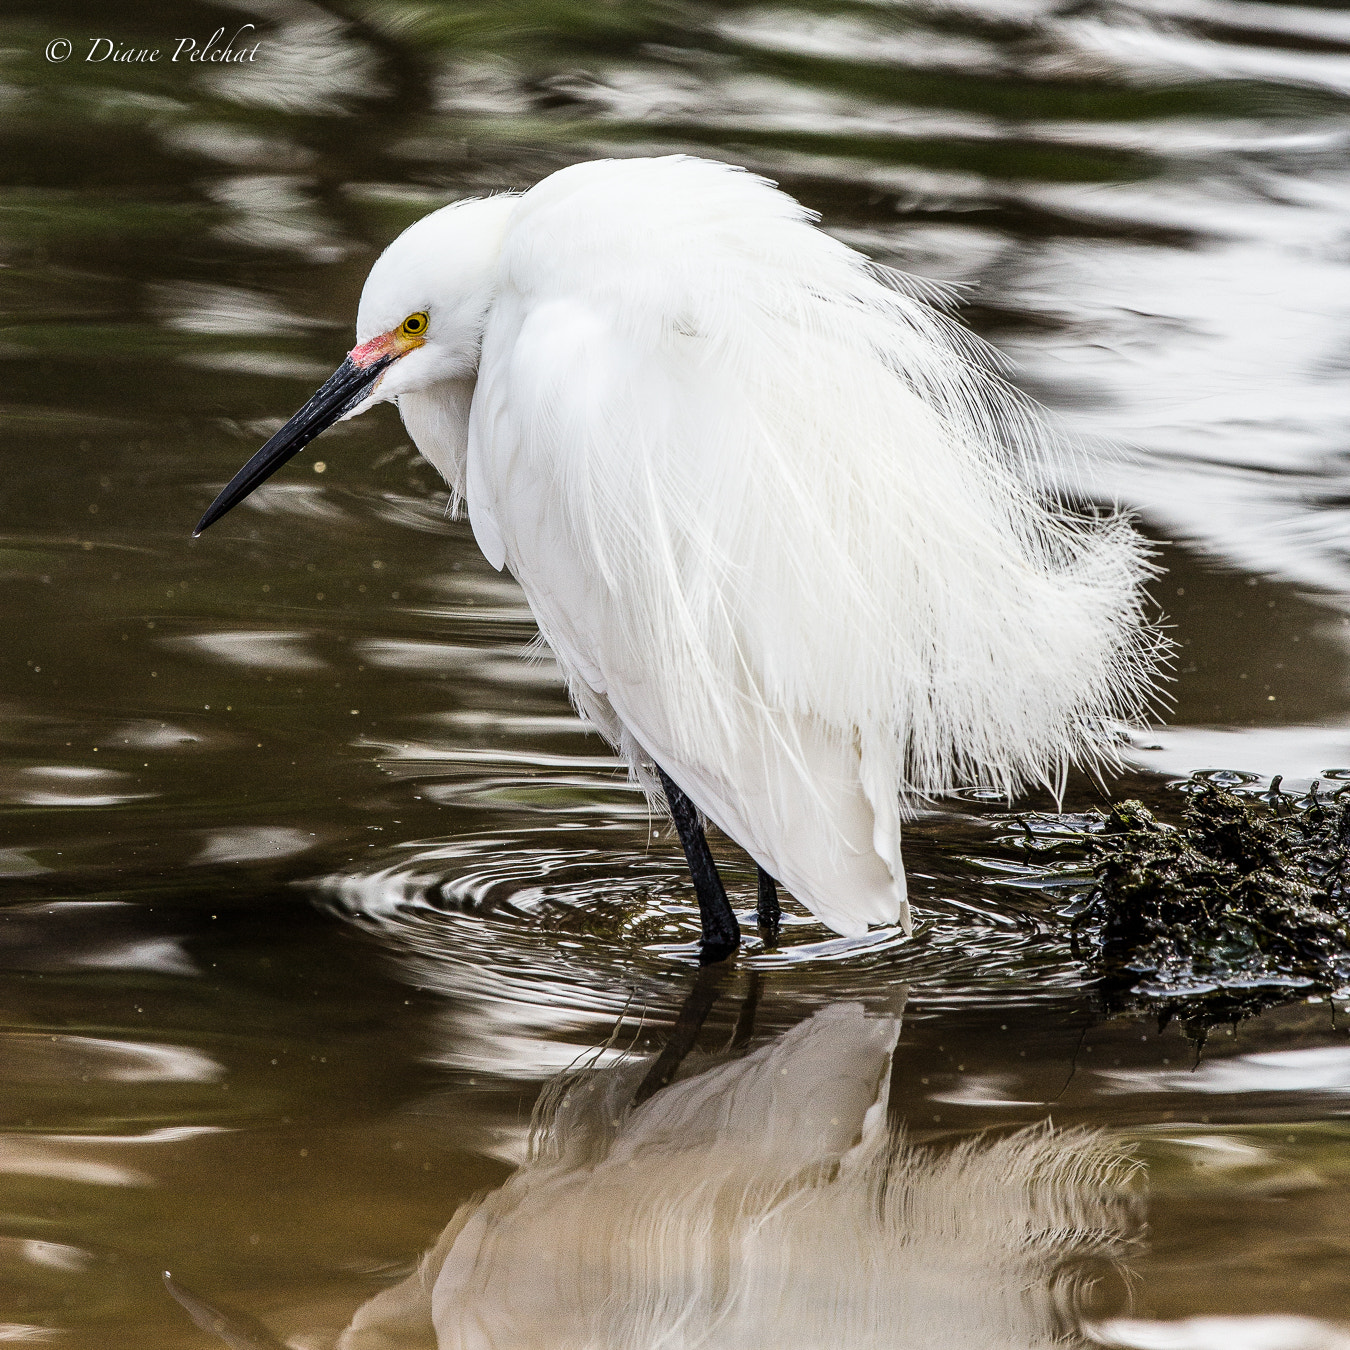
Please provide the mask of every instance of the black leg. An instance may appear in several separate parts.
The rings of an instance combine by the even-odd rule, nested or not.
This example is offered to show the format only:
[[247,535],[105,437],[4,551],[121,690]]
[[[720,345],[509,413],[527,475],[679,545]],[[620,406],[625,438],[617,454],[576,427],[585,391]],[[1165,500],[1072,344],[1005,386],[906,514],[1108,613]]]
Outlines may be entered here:
[[757,915],[759,933],[766,946],[775,946],[778,940],[781,914],[774,878],[761,868],[757,868],[758,878]]
[[639,1105],[673,1080],[683,1060],[694,1047],[698,1034],[729,976],[728,967],[705,967],[699,970],[678,1014],[670,1036],[634,1094],[633,1105]]
[[704,964],[720,961],[731,955],[740,944],[740,931],[736,917],[728,901],[693,803],[665,773],[657,766],[695,887],[700,911],[702,932],[700,962]]
[[731,1048],[742,1048],[747,1045],[754,1033],[755,1019],[761,992],[761,978],[759,972],[752,969],[749,976],[747,991],[735,1026],[730,1044]]

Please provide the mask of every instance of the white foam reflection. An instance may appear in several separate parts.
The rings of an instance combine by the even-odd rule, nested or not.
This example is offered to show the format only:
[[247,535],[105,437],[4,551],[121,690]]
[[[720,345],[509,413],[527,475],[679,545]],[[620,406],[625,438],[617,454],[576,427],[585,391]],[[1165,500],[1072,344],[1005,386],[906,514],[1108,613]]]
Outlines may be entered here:
[[549,651],[528,644],[479,647],[419,640],[373,639],[356,644],[356,650],[363,661],[378,668],[439,673],[460,672],[494,683],[517,685],[559,685],[563,680]]
[[111,943],[94,951],[70,956],[70,964],[88,968],[128,970],[148,970],[171,975],[191,976],[201,974],[200,969],[183,948],[179,939],[170,938],[147,938],[118,943]]
[[293,171],[309,167],[316,157],[314,152],[280,135],[266,134],[220,121],[194,121],[162,127],[161,134],[167,147],[213,161],[241,168],[276,171]]
[[1166,21],[1186,20],[1222,24],[1231,29],[1244,30],[1257,42],[1273,32],[1292,36],[1350,43],[1350,16],[1345,11],[1318,7],[1265,3],[1261,0],[1134,0],[1134,9]]
[[330,499],[321,486],[302,483],[273,481],[265,484],[249,495],[241,505],[264,514],[288,515],[301,517],[335,526],[348,520],[346,512]]
[[[1280,50],[1276,46],[1217,41],[1213,36],[1187,33],[1165,22],[1167,16],[1159,12],[1157,23],[1136,10],[1132,15],[1127,9],[1116,21],[1079,20],[1065,25],[1065,36],[1088,55],[1107,59],[1112,65],[1150,79],[1185,76],[1209,79],[1252,79],[1276,84],[1292,83],[1341,92],[1350,90],[1350,57],[1337,53]],[[1331,24],[1324,23],[1327,11],[1291,10],[1281,26],[1284,32],[1303,35],[1322,32],[1333,41],[1339,27],[1333,12]],[[1258,16],[1242,16],[1243,6],[1212,5],[1209,17],[1196,12],[1186,16],[1243,24],[1255,35]]]
[[1245,1095],[1269,1093],[1303,1093],[1339,1096],[1350,1095],[1350,1048],[1324,1047],[1311,1049],[1270,1052],[1205,1061],[1194,1069],[1119,1070],[1099,1071],[1102,1090],[1109,1093],[1193,1093]]
[[139,749],[159,751],[178,750],[200,746],[204,743],[203,737],[179,725],[163,721],[147,720],[126,721],[115,728],[109,738],[111,744],[128,746]]
[[217,829],[207,833],[201,851],[190,861],[196,865],[243,862],[296,856],[315,846],[315,834],[290,827],[270,826],[246,827]]
[[0,1174],[22,1175],[96,1186],[137,1187],[153,1185],[153,1179],[149,1175],[137,1169],[89,1156],[87,1151],[28,1136],[0,1136]]
[[8,848],[0,848],[0,877],[14,877],[35,875],[53,870],[36,861],[28,854],[18,849]]
[[225,1132],[222,1127],[171,1127],[131,1136],[0,1134],[0,1173],[44,1178],[93,1186],[142,1187],[154,1185],[154,1178],[144,1171],[115,1160],[115,1155],[124,1148],[179,1143],[191,1138]]
[[[378,754],[381,770],[396,781],[416,780],[420,795],[427,800],[492,809],[545,813],[562,824],[568,817],[602,819],[608,823],[651,819],[651,810],[639,786],[630,781],[626,768],[612,753],[566,754],[512,745],[464,745],[462,739],[420,738],[395,741],[362,737],[355,744]],[[459,676],[492,681],[499,659],[468,654],[460,667]],[[435,847],[419,855],[427,862],[461,856],[457,847],[443,853]],[[603,743],[589,736],[581,743],[589,750],[600,750]],[[543,671],[549,684],[558,678],[551,662]],[[567,720],[565,730],[583,732],[581,723]],[[503,662],[514,675],[522,668],[522,663]],[[455,654],[478,653],[480,649],[462,648]]]
[[58,1271],[73,1272],[85,1269],[93,1259],[92,1254],[79,1248],[59,1243],[42,1240],[8,1237],[0,1235],[0,1265],[10,1262],[35,1265]]
[[256,290],[207,283],[173,282],[151,287],[152,299],[165,327],[173,331],[210,335],[290,334],[330,325],[329,321],[307,318],[293,313],[275,299]]
[[158,644],[171,650],[191,653],[229,664],[267,670],[290,672],[314,671],[328,668],[328,663],[305,648],[312,639],[312,634],[301,631],[255,630],[195,634],[160,639]]
[[974,1074],[966,1075],[955,1090],[943,1093],[930,1093],[930,1100],[965,1106],[1006,1108],[1047,1105],[1044,1101],[1019,1099],[1009,1095],[1009,1091],[1018,1081],[1018,1075],[1011,1074]]
[[752,1053],[730,1063],[699,1061],[695,1071],[633,1104],[652,1061],[629,1060],[565,1077],[547,1094],[528,1160],[501,1189],[461,1207],[413,1277],[365,1304],[339,1342],[340,1350],[521,1347],[809,1347],[1050,1350],[1076,1318],[1085,1262],[1122,1258],[1137,1226],[1128,1159],[1102,1135],[1039,1128],[946,1149],[914,1147],[889,1129],[885,1113],[900,1019],[865,1016],[860,1004],[830,1006]]
[[190,1047],[74,1035],[13,1031],[0,1033],[6,1059],[6,1076],[8,1080],[30,1082],[95,1081],[128,1083],[215,1082],[224,1077],[224,1067],[209,1056]]
[[114,791],[114,787],[127,782],[132,776],[123,772],[76,765],[41,765],[0,771],[0,800],[28,806],[47,807],[106,807],[154,797],[154,793]]
[[301,179],[282,174],[254,174],[215,179],[206,186],[217,202],[231,210],[233,218],[213,231],[224,242],[249,245],[270,253],[280,250],[298,253],[315,263],[333,263],[347,255],[350,247],[312,202]]
[[1117,1319],[1092,1328],[1093,1338],[1103,1345],[1128,1350],[1350,1350],[1350,1327],[1341,1327],[1313,1318],[1289,1315],[1197,1317],[1174,1322]]
[[796,9],[757,7],[740,11],[715,23],[715,30],[727,38],[770,51],[888,63],[901,68],[950,64],[966,72],[982,70],[992,75],[1005,69],[1006,58],[999,44],[970,35],[939,31],[909,24],[888,29],[873,16],[808,14]]
[[1273,1158],[1271,1151],[1241,1138],[1215,1134],[1211,1135],[1186,1135],[1164,1136],[1172,1146],[1192,1153],[1196,1157],[1193,1165],[1196,1169],[1220,1173],[1243,1169],[1262,1167],[1271,1163]]
[[1344,484],[1343,429],[1350,414],[1350,392],[1340,370],[1350,319],[1350,270],[1342,256],[1349,178],[1332,172],[1313,180],[1255,174],[1248,183],[1221,190],[1102,188],[1091,196],[1048,187],[1034,194],[1058,208],[1098,220],[1180,228],[1201,237],[1189,246],[1052,244],[1027,262],[1008,299],[1015,307],[1053,319],[1052,335],[1008,344],[1043,389],[1050,391],[1074,430],[1136,447],[1121,459],[1094,458],[1087,472],[1099,490],[1135,504],[1159,525],[1242,567],[1341,592],[1350,590],[1345,509],[1337,500]]
[[1350,768],[1350,725],[1283,726],[1237,729],[1172,726],[1134,733],[1125,757],[1138,767],[1158,773],[1182,777],[1207,770],[1233,770],[1267,779],[1282,775],[1285,790],[1305,789],[1332,769]]
[[327,366],[318,362],[283,353],[241,350],[237,351],[205,352],[181,351],[175,357],[180,363],[202,369],[279,379],[303,380],[307,382],[322,381],[330,372]]
[[339,115],[350,111],[352,101],[379,96],[384,90],[377,76],[374,54],[339,21],[320,12],[309,17],[292,19],[267,33],[264,40],[253,25],[234,42],[235,48],[259,43],[254,60],[207,68],[203,78],[216,94],[239,104],[301,113]]

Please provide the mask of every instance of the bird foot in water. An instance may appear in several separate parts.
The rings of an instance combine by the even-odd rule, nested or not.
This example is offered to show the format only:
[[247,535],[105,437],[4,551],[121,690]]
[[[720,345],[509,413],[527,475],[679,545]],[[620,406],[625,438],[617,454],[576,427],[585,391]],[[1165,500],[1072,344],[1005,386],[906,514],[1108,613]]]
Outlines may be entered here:
[[757,918],[759,934],[766,948],[777,947],[781,918],[781,910],[774,878],[762,868],[757,868],[758,882],[757,905]]
[[729,940],[722,936],[712,937],[705,933],[699,944],[699,965],[706,966],[720,962],[734,955],[739,946],[739,934]]

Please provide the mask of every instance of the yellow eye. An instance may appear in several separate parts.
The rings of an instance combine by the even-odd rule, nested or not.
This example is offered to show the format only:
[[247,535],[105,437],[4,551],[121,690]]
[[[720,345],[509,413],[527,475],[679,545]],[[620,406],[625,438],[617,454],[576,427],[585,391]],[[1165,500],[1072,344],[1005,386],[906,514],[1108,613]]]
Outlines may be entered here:
[[413,337],[419,337],[423,335],[428,327],[429,319],[426,312],[418,312],[406,317],[401,326],[401,331],[404,336]]

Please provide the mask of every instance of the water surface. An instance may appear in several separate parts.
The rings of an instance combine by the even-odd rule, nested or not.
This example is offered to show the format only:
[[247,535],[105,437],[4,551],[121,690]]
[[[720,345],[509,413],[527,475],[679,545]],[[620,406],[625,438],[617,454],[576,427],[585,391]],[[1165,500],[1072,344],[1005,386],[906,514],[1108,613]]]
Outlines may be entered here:
[[[352,1320],[386,1313],[424,1250],[444,1276],[440,1333],[471,1306],[452,1271],[477,1269],[475,1315],[505,1344],[620,1343],[620,1324],[537,1323],[516,1298],[586,1276],[622,1318],[658,1290],[640,1344],[679,1321],[686,1344],[1080,1345],[1087,1334],[1142,1345],[1150,1319],[1292,1315],[1350,1324],[1350,1040],[1334,1003],[1299,999],[1194,1048],[1175,1025],[1104,1015],[1059,917],[1075,879],[977,790],[934,805],[906,838],[919,934],[844,943],[793,910],[778,954],[749,943],[733,969],[701,984],[691,958],[698,920],[675,842],[572,713],[515,585],[488,567],[388,407],[335,430],[199,541],[189,530],[218,487],[342,358],[365,271],[388,239],[431,207],[595,156],[692,151],[737,161],[782,182],[838,236],[883,261],[962,288],[966,316],[1084,445],[1079,487],[1133,506],[1159,549],[1154,599],[1180,646],[1169,726],[1136,737],[1135,768],[1112,788],[1175,812],[1178,782],[1199,769],[1281,773],[1295,786],[1350,762],[1346,427],[1350,422],[1350,17],[1343,8],[1226,0],[1050,4],[347,3],[270,0],[18,6],[0,16],[0,444],[0,738],[0,1338],[102,1350],[219,1345],[166,1294],[160,1272],[298,1347],[331,1347]],[[148,49],[256,24],[258,60],[235,65],[86,62],[90,37]],[[496,1268],[451,1217],[475,1195],[512,1256]],[[791,1198],[753,1251],[734,1222],[770,1184]],[[672,1082],[628,1106],[671,1037],[690,1049]],[[715,843],[740,910],[753,910],[753,870],[727,842]],[[429,1309],[407,1305],[410,1344],[429,1343]],[[1101,801],[1091,782],[1073,781],[1067,811]],[[529,1145],[533,1110],[562,1096]],[[908,1245],[881,1192],[911,1216]],[[1255,1322],[1214,1332],[1238,1347]]]

